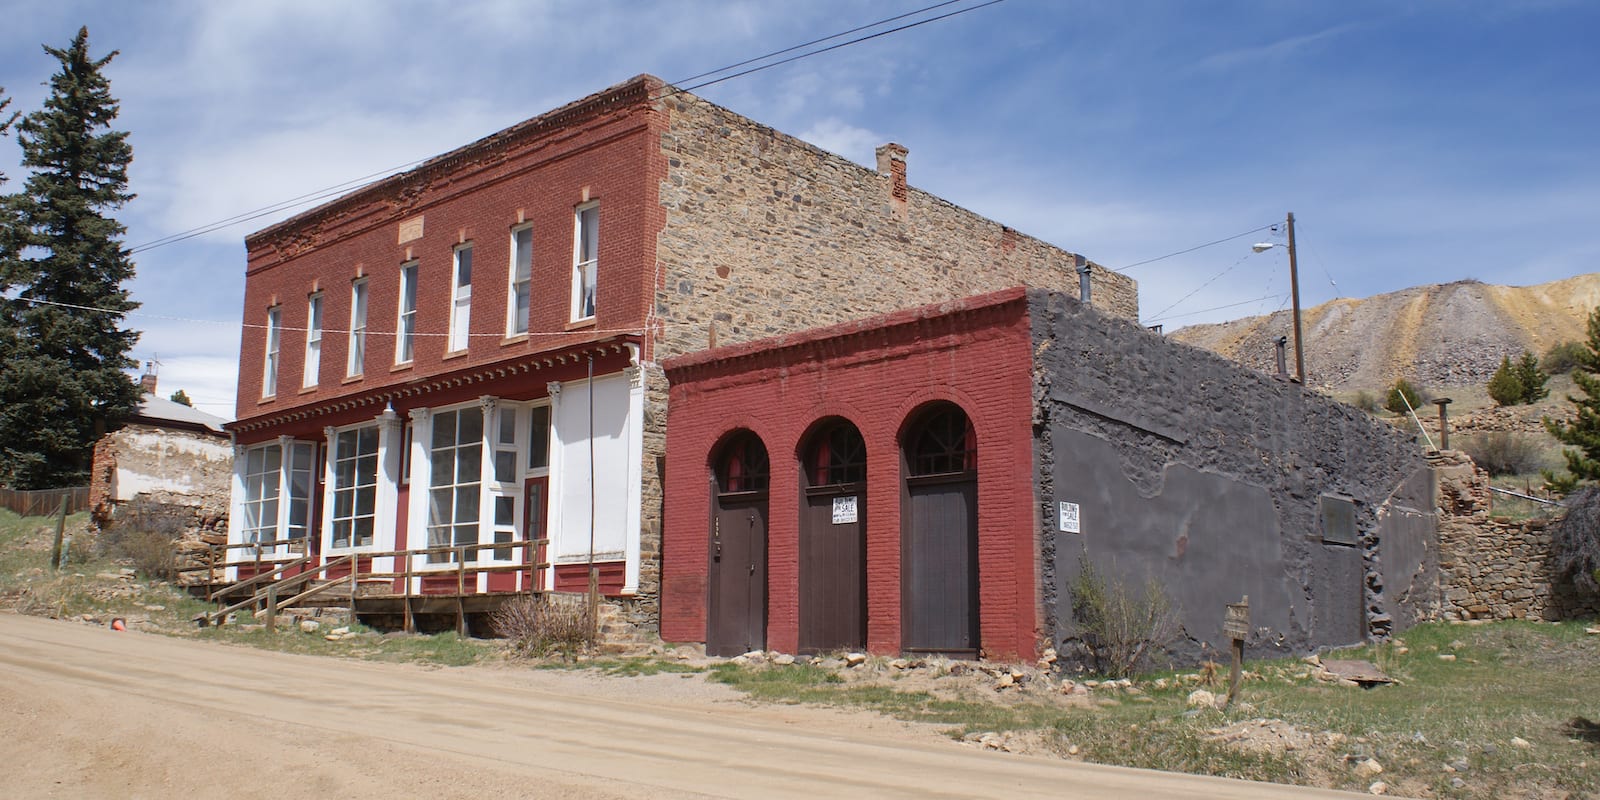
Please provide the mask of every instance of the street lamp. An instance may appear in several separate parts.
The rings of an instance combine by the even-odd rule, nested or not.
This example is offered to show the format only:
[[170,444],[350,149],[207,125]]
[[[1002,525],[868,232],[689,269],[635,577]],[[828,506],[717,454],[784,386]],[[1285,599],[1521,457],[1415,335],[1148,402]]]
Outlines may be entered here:
[[[1296,364],[1296,380],[1303,385],[1305,384],[1305,369],[1303,352],[1301,311],[1298,287],[1297,258],[1295,239],[1295,221],[1293,212],[1289,212],[1286,219],[1287,229],[1287,247],[1290,267],[1293,316],[1293,326]],[[1252,245],[1252,252],[1260,253],[1277,246],[1274,242],[1260,242]]]

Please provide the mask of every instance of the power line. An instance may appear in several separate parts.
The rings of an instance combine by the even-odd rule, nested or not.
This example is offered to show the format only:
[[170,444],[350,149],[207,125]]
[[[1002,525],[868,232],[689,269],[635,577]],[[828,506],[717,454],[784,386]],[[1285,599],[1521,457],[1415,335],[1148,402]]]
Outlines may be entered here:
[[803,43],[698,74],[672,82],[674,86],[703,78],[733,69],[755,63],[847,35],[953,4],[964,0],[947,0],[936,4],[880,20]]
[[1161,261],[1170,258],[1238,239],[1274,227],[1277,223],[1272,223],[1257,228],[1224,238],[1191,247],[1161,256],[1112,269],[1111,271],[1120,273],[1133,268]]
[[1185,317],[1192,317],[1199,314],[1205,314],[1214,310],[1231,309],[1236,306],[1250,306],[1251,302],[1269,301],[1269,299],[1288,298],[1285,294],[1263,294],[1257,298],[1251,298],[1246,301],[1230,302],[1224,306],[1211,306],[1210,309],[1187,310],[1181,314],[1172,314],[1165,317],[1149,317],[1143,322],[1163,322],[1163,320],[1180,320]]
[[[428,161],[431,156],[391,167],[295,197],[141,244],[130,249],[129,254],[136,254],[207,234],[350,190],[363,188],[377,180]],[[700,88],[872,39],[996,4],[1004,0],[990,0],[981,4],[957,10],[819,49],[680,89],[674,88],[657,99]],[[686,78],[677,83],[684,83],[757,62],[874,27],[948,6],[964,0],[945,1],[863,25]]]
[[[914,22],[790,57],[683,88],[675,88],[661,95],[658,99],[701,88],[838,49],[905,30],[998,4],[1005,0],[989,0],[983,3]],[[909,13],[914,14],[940,7],[935,5],[921,11]],[[839,34],[833,37],[826,37],[823,41],[845,34]],[[862,28],[874,27],[869,25]],[[752,59],[758,61],[763,59]]]
[[423,158],[346,181],[339,184],[302,195],[192,229],[163,237],[131,248],[128,253],[135,254],[192,238],[248,221],[299,205],[316,201],[352,188],[361,188],[378,178],[425,162],[429,158]]
[[1254,254],[1253,252],[1248,252],[1232,264],[1217,273],[1190,292],[1146,320],[1151,321],[1162,319],[1163,314],[1186,301],[1214,282],[1222,277]]

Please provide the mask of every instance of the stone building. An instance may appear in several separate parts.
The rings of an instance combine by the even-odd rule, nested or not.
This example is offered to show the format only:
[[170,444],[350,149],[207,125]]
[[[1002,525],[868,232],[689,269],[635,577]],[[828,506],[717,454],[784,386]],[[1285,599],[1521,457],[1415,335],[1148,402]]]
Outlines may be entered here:
[[233,452],[221,418],[156,395],[156,375],[146,373],[141,380],[144,393],[138,408],[122,427],[102,437],[95,445],[90,479],[89,504],[94,525],[103,530],[130,514],[140,516],[138,524],[148,525],[156,518],[179,539],[180,580],[187,582],[203,581],[209,573],[208,545],[224,543],[229,509]]
[[95,445],[90,486],[90,509],[97,524],[105,525],[115,516],[117,508],[142,498],[158,504],[191,507],[205,525],[214,526],[226,520],[232,462],[227,433],[222,429],[227,420],[156,395],[156,375],[146,374],[140,379],[144,393],[138,407],[122,427],[102,437]]
[[880,147],[878,170],[867,169],[642,75],[479,140],[249,236],[239,382],[230,540],[263,544],[268,558],[357,556],[362,569],[415,573],[398,591],[417,592],[448,584],[464,559],[475,571],[460,583],[475,592],[584,589],[592,567],[604,592],[640,630],[653,632],[657,623],[667,384],[658,362],[665,358],[1016,285],[1073,288],[1085,274],[1098,307],[1125,319],[1137,318],[1136,285],[1128,278],[909,186],[905,147]]
[[760,648],[805,652],[842,648],[1029,659],[1048,646],[1070,655],[1081,637],[1072,613],[1071,588],[1084,564],[1137,592],[1152,581],[1170,597],[1184,629],[1173,654],[1188,661],[1229,647],[1221,632],[1225,605],[1250,597],[1250,657],[1293,654],[1380,637],[1437,611],[1439,558],[1431,472],[1414,437],[1292,382],[1261,375],[1205,350],[1169,341],[1129,320],[1049,290],[1016,288],[665,360],[670,384],[662,637],[729,654]]

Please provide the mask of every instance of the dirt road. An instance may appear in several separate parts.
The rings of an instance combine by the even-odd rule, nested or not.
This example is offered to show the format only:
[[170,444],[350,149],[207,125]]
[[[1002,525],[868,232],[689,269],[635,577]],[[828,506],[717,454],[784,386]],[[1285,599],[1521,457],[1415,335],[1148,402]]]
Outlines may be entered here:
[[745,704],[696,676],[663,675],[626,679],[503,668],[434,669],[278,654],[0,613],[0,798],[338,797],[342,798],[457,797],[624,798],[691,797],[1100,797],[1193,798],[1351,797],[1337,793],[1078,764],[973,750],[911,726],[865,713]]

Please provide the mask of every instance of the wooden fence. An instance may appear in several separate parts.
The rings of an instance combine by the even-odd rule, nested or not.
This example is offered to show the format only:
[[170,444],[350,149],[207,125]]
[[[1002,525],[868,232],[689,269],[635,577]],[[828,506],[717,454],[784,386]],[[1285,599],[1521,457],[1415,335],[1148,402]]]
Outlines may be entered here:
[[56,489],[36,490],[16,490],[0,488],[0,507],[7,508],[22,516],[49,516],[58,513],[62,500],[66,499],[67,513],[72,514],[89,509],[89,486]]

